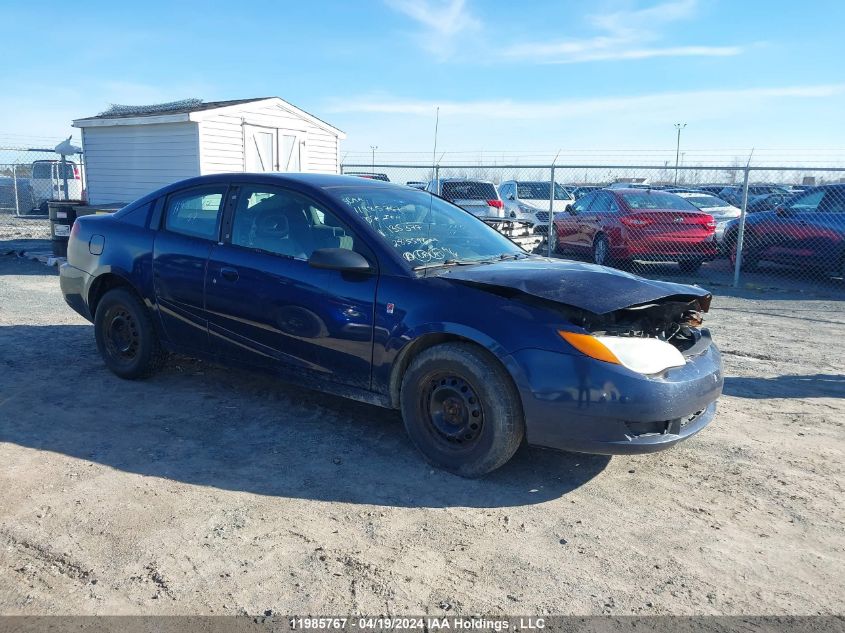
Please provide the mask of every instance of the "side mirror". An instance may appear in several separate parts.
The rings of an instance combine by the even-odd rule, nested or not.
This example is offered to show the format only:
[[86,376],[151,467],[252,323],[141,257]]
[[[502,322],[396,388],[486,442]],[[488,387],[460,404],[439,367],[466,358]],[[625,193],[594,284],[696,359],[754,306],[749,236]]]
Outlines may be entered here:
[[363,272],[370,271],[372,268],[369,262],[360,254],[352,250],[340,248],[322,248],[314,251],[308,260],[308,264],[313,268],[343,271],[352,271]]
[[779,204],[775,206],[774,210],[777,215],[782,216],[786,216],[790,215],[790,210],[782,204]]
[[577,211],[574,206],[570,205],[568,205],[565,209],[565,211],[571,215],[577,215]]
[[512,193],[507,195],[507,199],[511,201],[515,200],[515,195]]

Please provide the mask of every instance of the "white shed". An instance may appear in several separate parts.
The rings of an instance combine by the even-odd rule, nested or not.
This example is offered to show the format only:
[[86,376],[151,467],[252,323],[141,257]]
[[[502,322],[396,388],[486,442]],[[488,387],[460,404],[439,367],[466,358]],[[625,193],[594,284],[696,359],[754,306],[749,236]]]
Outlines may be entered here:
[[338,173],[340,168],[339,144],[346,134],[333,126],[277,97],[213,102],[189,101],[148,107],[117,107],[101,115],[74,120],[72,125],[81,129],[89,204],[126,203],[175,181],[200,175],[228,172],[261,172],[265,171]]

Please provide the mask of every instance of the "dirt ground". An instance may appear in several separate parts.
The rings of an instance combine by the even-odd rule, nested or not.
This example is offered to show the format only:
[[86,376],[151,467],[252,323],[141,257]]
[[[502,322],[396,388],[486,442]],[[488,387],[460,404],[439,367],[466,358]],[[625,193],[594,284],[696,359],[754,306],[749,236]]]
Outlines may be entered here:
[[95,350],[92,327],[62,303],[55,269],[9,255],[0,258],[0,614],[151,614],[378,613],[744,614],[841,614],[845,609],[845,510],[843,506],[843,458],[845,454],[845,292],[840,285],[804,293],[717,288],[709,324],[724,354],[726,389],[716,420],[696,438],[656,455],[612,458],[522,449],[506,467],[479,481],[463,480],[427,467],[408,442],[397,413],[291,388],[263,376],[228,370],[176,357],[152,380],[128,383],[108,373]]

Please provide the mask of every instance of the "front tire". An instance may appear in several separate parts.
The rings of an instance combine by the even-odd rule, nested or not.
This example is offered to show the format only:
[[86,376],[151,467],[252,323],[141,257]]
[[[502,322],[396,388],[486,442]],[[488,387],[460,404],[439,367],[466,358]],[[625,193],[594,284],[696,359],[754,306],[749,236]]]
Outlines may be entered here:
[[519,395],[508,373],[488,352],[470,343],[445,343],[426,350],[413,359],[403,378],[400,395],[402,417],[410,439],[427,460],[436,467],[464,477],[479,477],[505,464],[515,453],[524,436],[524,419]]
[[149,312],[135,294],[124,288],[117,288],[106,293],[97,305],[95,319],[95,336],[98,349],[107,367],[118,376],[125,379],[135,379],[149,376],[163,364],[165,355],[153,326]]

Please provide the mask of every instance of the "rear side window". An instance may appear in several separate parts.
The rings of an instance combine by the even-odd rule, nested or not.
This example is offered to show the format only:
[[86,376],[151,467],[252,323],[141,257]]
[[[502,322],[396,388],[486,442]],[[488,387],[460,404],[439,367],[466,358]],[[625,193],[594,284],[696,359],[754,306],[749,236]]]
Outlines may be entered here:
[[122,222],[141,227],[146,227],[151,209],[154,203],[154,201],[132,208],[126,207],[117,212],[114,217]]
[[448,181],[442,183],[441,192],[441,196],[449,201],[460,200],[496,200],[498,197],[495,187],[492,183],[479,182],[475,181]]
[[226,190],[226,186],[222,185],[198,188],[172,194],[168,197],[165,215],[165,228],[169,231],[200,238],[214,240],[218,239],[222,203]]

